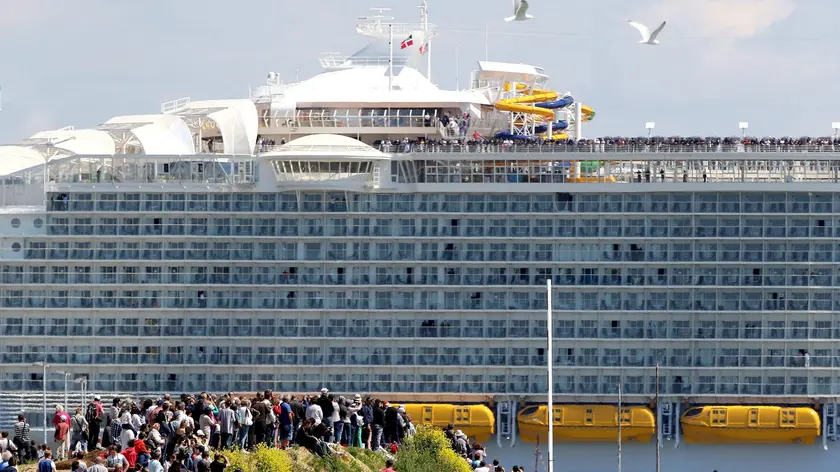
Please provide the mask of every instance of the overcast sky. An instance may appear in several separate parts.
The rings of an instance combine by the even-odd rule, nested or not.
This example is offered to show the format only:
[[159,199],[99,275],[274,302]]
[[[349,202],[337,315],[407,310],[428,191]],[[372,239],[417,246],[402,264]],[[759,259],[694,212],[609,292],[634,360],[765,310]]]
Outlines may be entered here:
[[[468,85],[470,72],[485,55],[485,25],[489,25],[489,60],[531,63],[545,68],[554,89],[571,94],[596,110],[598,116],[584,132],[588,136],[644,134],[644,121],[656,121],[656,135],[736,135],[738,121],[749,121],[752,135],[831,135],[831,122],[840,121],[839,65],[840,31],[836,27],[840,1],[828,0],[530,0],[534,21],[508,24],[501,19],[512,14],[510,0],[430,0],[431,19],[440,29],[433,47],[433,81],[443,88],[454,88],[459,73],[461,87]],[[318,53],[333,51],[351,54],[368,42],[353,31],[357,16],[367,14],[370,7],[391,7],[397,19],[418,20],[418,0],[0,0],[0,83],[4,92],[0,122],[0,142],[9,143],[38,131],[66,126],[91,127],[117,115],[158,113],[161,102],[188,96],[195,100],[247,97],[248,86],[262,83],[268,71],[277,71],[286,81],[319,73]],[[629,18],[654,26],[663,20],[669,21],[658,47],[640,46],[638,33],[625,23]]]

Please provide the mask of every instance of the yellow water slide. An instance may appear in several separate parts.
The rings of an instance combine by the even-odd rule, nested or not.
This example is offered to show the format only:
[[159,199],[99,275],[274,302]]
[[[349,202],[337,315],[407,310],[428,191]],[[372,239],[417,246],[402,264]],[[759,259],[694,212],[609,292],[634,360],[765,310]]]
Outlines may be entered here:
[[593,109],[585,105],[580,104],[581,109],[582,121],[587,122],[591,121],[595,118],[595,113]]
[[531,94],[513,98],[500,100],[495,105],[496,109],[501,111],[517,113],[533,114],[541,117],[552,122],[556,113],[553,110],[534,106],[531,104],[543,102],[550,102],[555,100],[559,97],[558,93],[550,91],[534,90]]
[[[500,111],[535,115],[541,118],[542,122],[537,127],[535,134],[541,134],[545,132],[550,124],[554,132],[552,138],[562,140],[569,139],[567,135],[561,132],[567,128],[569,123],[565,121],[555,121],[555,110],[567,107],[574,103],[574,99],[569,96],[560,97],[558,93],[551,91],[531,89],[524,84],[516,84],[516,90],[524,95],[500,100],[495,103],[495,108]],[[595,117],[594,109],[581,104],[581,120],[588,123]],[[506,83],[504,89],[509,92],[512,88],[512,83]]]

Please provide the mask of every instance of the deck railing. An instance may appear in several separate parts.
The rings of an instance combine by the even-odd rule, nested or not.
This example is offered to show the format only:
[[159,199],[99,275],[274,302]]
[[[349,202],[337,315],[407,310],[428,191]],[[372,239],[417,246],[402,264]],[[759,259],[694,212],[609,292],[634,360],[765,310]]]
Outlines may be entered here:
[[827,153],[840,153],[840,144],[794,144],[772,145],[754,144],[657,144],[653,145],[639,144],[612,144],[593,142],[580,142],[578,143],[558,143],[534,144],[466,143],[443,144],[431,143],[412,143],[409,147],[385,145],[380,146],[380,151],[392,153],[500,153],[626,153],[630,154],[669,153]]

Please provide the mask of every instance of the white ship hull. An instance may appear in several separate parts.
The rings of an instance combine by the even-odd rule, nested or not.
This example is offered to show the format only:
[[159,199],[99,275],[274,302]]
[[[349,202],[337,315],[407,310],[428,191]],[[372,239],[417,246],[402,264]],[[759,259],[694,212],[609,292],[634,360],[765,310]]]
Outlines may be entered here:
[[[681,444],[676,449],[673,442],[665,442],[660,455],[661,472],[747,472],[751,471],[772,472],[791,472],[805,468],[809,472],[836,472],[840,459],[840,447],[830,443],[827,451],[820,445],[719,445]],[[597,444],[557,443],[554,451],[556,472],[608,472],[617,470],[617,448],[615,444]],[[540,456],[539,467],[534,469],[536,445],[518,442],[515,447],[499,449],[495,442],[487,445],[489,458],[498,459],[507,471],[514,465],[524,465],[526,471],[547,471],[547,449],[544,443],[539,446]],[[651,472],[655,470],[655,446],[652,442],[647,444],[627,443],[622,444],[622,472]]]

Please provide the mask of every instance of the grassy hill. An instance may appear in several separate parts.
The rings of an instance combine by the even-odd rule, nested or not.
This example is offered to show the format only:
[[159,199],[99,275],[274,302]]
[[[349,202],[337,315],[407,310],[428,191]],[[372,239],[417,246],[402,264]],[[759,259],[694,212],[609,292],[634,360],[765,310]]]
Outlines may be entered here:
[[[229,462],[228,472],[232,472],[237,468],[241,468],[243,472],[378,472],[385,467],[386,456],[369,450],[354,448],[338,448],[338,452],[326,458],[319,457],[302,448],[296,447],[285,451],[278,449],[261,446],[249,454],[238,450],[223,451]],[[420,426],[416,435],[409,439],[398,451],[395,458],[397,472],[472,472],[467,463],[452,451],[442,431]],[[19,472],[37,472],[37,464],[26,464],[18,467]],[[69,470],[73,461],[56,462],[57,470]],[[97,452],[86,455],[86,462],[91,465]]]

